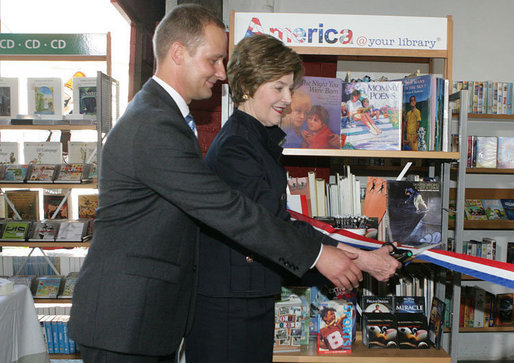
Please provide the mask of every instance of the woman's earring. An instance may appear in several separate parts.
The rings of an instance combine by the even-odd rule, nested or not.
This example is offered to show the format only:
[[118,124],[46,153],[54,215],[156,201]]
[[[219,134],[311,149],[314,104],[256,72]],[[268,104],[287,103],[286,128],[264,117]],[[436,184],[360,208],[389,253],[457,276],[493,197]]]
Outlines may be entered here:
[[249,98],[250,97],[246,94],[243,94],[242,99],[245,101],[247,101]]

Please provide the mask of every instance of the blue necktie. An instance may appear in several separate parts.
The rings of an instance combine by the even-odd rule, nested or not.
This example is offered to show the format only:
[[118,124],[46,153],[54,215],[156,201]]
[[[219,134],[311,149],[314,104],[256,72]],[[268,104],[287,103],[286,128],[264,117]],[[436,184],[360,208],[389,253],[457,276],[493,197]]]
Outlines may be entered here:
[[185,118],[186,121],[188,125],[194,133],[196,137],[198,137],[198,133],[196,127],[194,119],[191,114],[188,114]]

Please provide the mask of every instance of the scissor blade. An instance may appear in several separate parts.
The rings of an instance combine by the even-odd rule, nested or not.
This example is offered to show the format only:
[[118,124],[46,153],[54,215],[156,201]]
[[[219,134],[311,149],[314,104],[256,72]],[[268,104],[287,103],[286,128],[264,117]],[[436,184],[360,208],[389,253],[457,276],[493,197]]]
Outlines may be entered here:
[[421,254],[426,251],[434,248],[441,245],[441,243],[437,243],[433,244],[429,244],[425,246],[424,246],[412,251],[413,256],[416,256]]

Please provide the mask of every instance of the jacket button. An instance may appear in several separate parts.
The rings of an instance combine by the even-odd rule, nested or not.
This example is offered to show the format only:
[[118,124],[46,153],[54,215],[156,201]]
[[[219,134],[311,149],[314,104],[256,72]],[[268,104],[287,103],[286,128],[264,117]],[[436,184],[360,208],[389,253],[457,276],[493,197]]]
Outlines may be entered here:
[[253,258],[249,257],[251,256],[246,256],[245,258],[247,263],[252,263],[254,262]]

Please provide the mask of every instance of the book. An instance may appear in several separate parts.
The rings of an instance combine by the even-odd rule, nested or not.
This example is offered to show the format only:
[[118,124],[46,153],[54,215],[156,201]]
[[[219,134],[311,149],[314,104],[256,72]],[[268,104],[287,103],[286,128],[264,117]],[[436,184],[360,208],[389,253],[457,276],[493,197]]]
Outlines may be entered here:
[[465,199],[464,210],[465,215],[466,219],[471,220],[486,220],[488,219],[484,208],[481,200],[479,199]]
[[67,242],[78,242],[82,241],[85,236],[88,229],[89,224],[87,220],[70,220],[66,221],[62,221],[59,230],[56,237],[56,241]]
[[74,289],[77,281],[78,279],[78,272],[70,272],[65,278],[64,285],[62,291],[59,295],[58,298],[72,298]]
[[18,142],[0,142],[0,164],[15,164],[19,163],[19,155],[20,155]]
[[445,325],[445,315],[446,305],[443,301],[436,297],[434,297],[432,301],[432,305],[430,311],[429,317],[428,332],[429,339],[432,344],[436,349],[440,349],[441,344],[441,340],[443,333],[443,328]]
[[85,165],[81,163],[74,163],[72,164],[62,164],[56,177],[53,183],[82,183],[83,180],[87,171]]
[[503,220],[507,219],[507,217],[504,209],[502,205],[500,200],[496,199],[482,199],[482,205],[489,220]]
[[299,209],[302,211],[301,213],[312,217],[311,202],[311,198],[309,185],[309,181],[308,177],[288,177],[288,186],[290,194],[288,197],[288,206],[290,201],[289,197],[294,195],[296,196],[300,196],[300,202],[301,204]]
[[476,159],[475,164],[477,168],[496,168],[497,164],[497,137],[494,136],[490,137],[480,136],[476,136],[476,146],[475,144],[476,152]]
[[87,195],[78,195],[78,215],[79,219],[96,219],[96,209],[98,206],[98,194],[91,194]]
[[397,332],[398,330],[397,338],[399,349],[428,349],[430,344],[428,337],[427,324],[425,315],[418,313],[396,313],[397,323]]
[[30,221],[8,221],[5,226],[3,230],[2,236],[0,239],[2,241],[14,241],[18,242],[21,241],[25,241],[28,233],[30,229],[31,223]]
[[70,141],[68,144],[68,163],[78,163],[87,164],[96,163],[96,158],[97,142],[82,142]]
[[508,219],[510,220],[514,220],[514,199],[501,199],[501,202],[506,214]]
[[0,78],[0,120],[9,120],[13,118],[17,115],[19,111],[18,106],[19,93],[18,92],[18,78]]
[[513,294],[511,293],[496,294],[496,313],[495,326],[511,325],[513,321]]
[[504,262],[510,263],[514,263],[514,242],[507,242],[507,254],[506,261]]
[[60,288],[62,280],[62,276],[42,276],[37,279],[37,285],[36,292],[34,297],[39,298],[57,298]]
[[297,296],[292,295],[284,300],[275,302],[275,322],[274,339],[273,352],[295,352],[300,351],[302,334],[302,302]]
[[367,180],[366,190],[364,204],[363,214],[368,217],[378,218],[379,222],[381,221],[386,211],[387,201],[387,180],[379,177],[368,177]]
[[[43,205],[44,219],[66,219],[70,218],[70,202],[68,197],[61,207],[61,204],[65,197],[65,194],[50,194],[45,192],[43,196]],[[60,205],[60,208],[56,215],[54,215],[59,207]]]
[[318,320],[319,332],[317,336],[317,354],[332,354],[351,353],[353,338],[352,340],[353,313],[354,307],[352,303],[346,300],[340,299],[320,303],[320,312],[318,316]]
[[362,299],[361,308],[363,313],[394,313],[394,296],[363,296]]
[[29,164],[14,164],[12,165],[7,165],[3,168],[2,175],[0,179],[0,183],[23,183],[26,181],[27,173],[29,169]]
[[[342,85],[340,80],[336,78],[320,77],[303,77],[302,82],[293,94],[291,106],[285,110],[281,126],[286,133],[285,141],[282,147],[287,148],[336,149],[340,149],[341,113],[341,99]],[[301,111],[297,108],[303,107]]]
[[58,142],[24,142],[24,156],[25,164],[62,164],[62,143]]
[[389,242],[401,241],[401,243],[414,246],[429,243],[437,243],[441,242],[442,223],[441,212],[441,190],[439,182],[431,182],[387,181],[387,212],[389,221],[388,232],[386,237]]
[[497,150],[497,168],[514,168],[514,137],[498,137]]
[[83,114],[87,115],[92,116],[96,119],[97,106],[97,77],[73,77],[73,94],[74,114]]
[[368,348],[398,348],[397,337],[397,322],[394,314],[388,313],[362,313],[362,330],[363,344]]
[[31,234],[28,240],[31,241],[55,241],[56,235],[60,225],[60,223],[56,221],[48,220],[38,221],[34,222]]
[[400,127],[402,103],[402,91],[403,87],[401,81],[387,81],[385,82],[343,82],[343,89],[341,101],[341,109],[346,110],[347,116],[342,116],[341,129],[341,141],[343,149],[376,150],[401,150],[401,136]]
[[299,298],[301,301],[302,306],[301,319],[301,338],[300,342],[302,345],[306,345],[309,343],[310,329],[309,327],[310,323],[310,287],[292,286],[287,286],[289,287],[282,286],[281,291],[281,301],[285,301],[292,296]]
[[441,150],[443,129],[444,107],[444,80],[432,75],[421,75],[414,77],[407,77],[402,80],[403,88],[402,139],[402,150],[427,151]]
[[39,191],[35,190],[10,190],[5,193],[8,198],[16,210],[18,214],[17,216],[11,206],[7,201],[6,205],[6,218],[11,219],[38,220],[39,220]]
[[62,82],[60,78],[27,78],[28,94],[28,109],[29,115],[51,115],[61,117],[63,113]]
[[33,164],[30,169],[29,174],[27,178],[27,183],[52,183],[55,178],[56,174],[58,170],[58,165],[54,164]]

